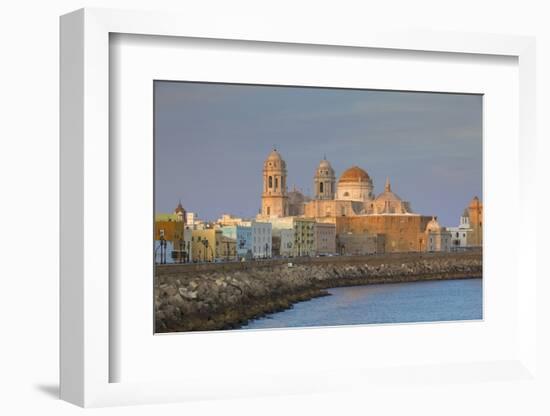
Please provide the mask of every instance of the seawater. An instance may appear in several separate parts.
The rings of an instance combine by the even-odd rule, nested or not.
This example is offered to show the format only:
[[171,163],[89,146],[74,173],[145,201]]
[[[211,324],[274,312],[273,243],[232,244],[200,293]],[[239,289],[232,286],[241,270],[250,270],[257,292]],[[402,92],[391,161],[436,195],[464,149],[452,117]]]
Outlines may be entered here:
[[294,304],[293,308],[249,322],[243,329],[253,329],[326,326],[364,324],[427,322],[458,320],[482,320],[482,279],[469,279],[430,281],[345,287],[327,289],[331,295]]

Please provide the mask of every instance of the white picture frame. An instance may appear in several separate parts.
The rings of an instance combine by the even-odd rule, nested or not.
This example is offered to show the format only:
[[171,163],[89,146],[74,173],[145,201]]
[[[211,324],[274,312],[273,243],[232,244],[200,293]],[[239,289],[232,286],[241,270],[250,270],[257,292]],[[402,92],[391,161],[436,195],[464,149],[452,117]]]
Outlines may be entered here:
[[[207,24],[202,20],[176,14],[94,9],[83,9],[61,17],[61,340],[61,398],[81,406],[101,406],[190,400],[198,398],[251,396],[265,394],[321,392],[348,389],[351,384],[360,387],[393,382],[397,378],[402,381],[414,373],[411,378],[429,383],[435,380],[479,382],[485,378],[537,382],[536,343],[536,286],[535,251],[529,250],[530,242],[535,241],[536,220],[534,215],[524,215],[534,198],[530,179],[535,169],[535,43],[534,38],[502,35],[454,33],[404,32],[366,30],[356,33],[328,33],[322,30],[303,32],[296,28],[280,28],[276,25],[252,23],[239,26],[239,32],[232,23],[221,20]],[[109,99],[110,89],[109,61],[110,33],[137,35],[215,39],[293,44],[435,52],[443,54],[502,55],[517,58],[519,71],[519,202],[519,237],[516,270],[523,270],[517,295],[518,343],[517,354],[505,360],[464,363],[443,362],[437,365],[418,362],[414,369],[370,368],[368,372],[346,368],[331,368],[326,379],[320,380],[317,373],[293,374],[285,370],[264,380],[231,382],[232,376],[220,374],[220,382],[214,383],[198,374],[174,381],[112,382],[111,365],[120,358],[110,347],[110,310],[116,307],[110,294],[113,290],[109,278],[113,266],[109,260],[111,215],[110,196],[110,172],[114,169],[110,155]],[[471,377],[477,371],[483,372],[484,378]]]

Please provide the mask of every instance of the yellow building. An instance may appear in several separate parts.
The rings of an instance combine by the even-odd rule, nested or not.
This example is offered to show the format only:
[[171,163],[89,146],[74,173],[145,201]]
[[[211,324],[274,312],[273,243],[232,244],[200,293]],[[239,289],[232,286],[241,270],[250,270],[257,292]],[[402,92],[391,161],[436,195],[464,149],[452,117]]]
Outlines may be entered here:
[[210,262],[221,258],[222,231],[219,229],[196,229],[192,231],[192,262],[201,262],[205,261]]

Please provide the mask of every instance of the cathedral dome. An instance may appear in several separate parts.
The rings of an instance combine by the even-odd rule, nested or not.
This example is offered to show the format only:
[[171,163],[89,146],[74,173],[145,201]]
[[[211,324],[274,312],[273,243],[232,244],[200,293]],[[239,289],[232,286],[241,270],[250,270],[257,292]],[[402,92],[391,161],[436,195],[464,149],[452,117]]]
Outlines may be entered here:
[[368,174],[362,169],[356,166],[353,166],[342,173],[339,179],[339,183],[345,183],[354,182],[352,183],[361,182],[369,182],[370,178]]

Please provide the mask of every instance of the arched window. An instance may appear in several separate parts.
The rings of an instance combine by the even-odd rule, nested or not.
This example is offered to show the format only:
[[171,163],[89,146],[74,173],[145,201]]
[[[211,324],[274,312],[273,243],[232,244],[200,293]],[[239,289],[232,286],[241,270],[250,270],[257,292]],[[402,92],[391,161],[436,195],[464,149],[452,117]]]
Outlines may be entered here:
[[323,193],[324,183],[322,182],[320,182],[319,187],[319,192],[322,194]]
[[272,176],[269,176],[268,181],[268,187],[271,188],[273,187],[273,180]]
[[275,189],[279,188],[278,187],[278,179],[279,178],[275,177]]
[[268,205],[267,210],[267,215],[270,215],[270,208]]

